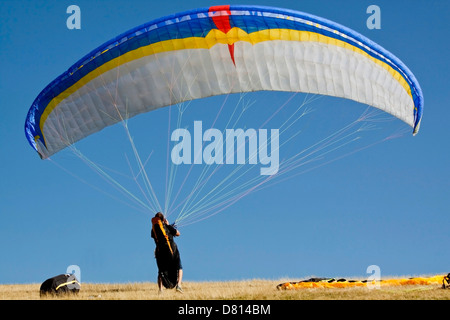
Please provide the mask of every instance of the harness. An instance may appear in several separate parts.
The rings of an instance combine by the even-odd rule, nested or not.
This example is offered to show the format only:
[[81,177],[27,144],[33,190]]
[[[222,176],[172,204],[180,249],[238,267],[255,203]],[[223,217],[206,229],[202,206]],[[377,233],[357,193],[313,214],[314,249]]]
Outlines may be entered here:
[[[174,254],[170,242],[169,238],[166,232],[163,224],[160,218],[156,217],[153,217],[151,221],[152,221],[152,229],[157,243],[160,244],[160,240],[163,242],[165,241],[167,244],[169,248],[172,255]],[[155,226],[159,227],[159,229],[161,232],[164,239],[160,239],[158,237],[158,233],[156,230]]]

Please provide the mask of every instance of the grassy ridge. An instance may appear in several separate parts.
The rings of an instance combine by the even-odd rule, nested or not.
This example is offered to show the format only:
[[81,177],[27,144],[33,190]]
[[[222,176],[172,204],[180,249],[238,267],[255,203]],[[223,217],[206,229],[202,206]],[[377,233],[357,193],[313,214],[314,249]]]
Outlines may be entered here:
[[[184,293],[178,293],[174,290],[164,290],[160,295],[156,284],[151,282],[119,284],[105,284],[83,283],[80,292],[76,295],[65,296],[64,299],[87,300],[219,300],[450,300],[450,289],[443,290],[439,285],[419,285],[383,287],[378,289],[371,289],[358,287],[354,288],[323,288],[292,290],[277,290],[276,286],[287,280],[262,280],[257,279],[253,280],[220,282],[184,282],[183,287]],[[13,285],[0,285],[0,300],[40,300],[39,291],[40,284],[15,284]],[[62,299],[54,297],[47,297],[41,299]]]

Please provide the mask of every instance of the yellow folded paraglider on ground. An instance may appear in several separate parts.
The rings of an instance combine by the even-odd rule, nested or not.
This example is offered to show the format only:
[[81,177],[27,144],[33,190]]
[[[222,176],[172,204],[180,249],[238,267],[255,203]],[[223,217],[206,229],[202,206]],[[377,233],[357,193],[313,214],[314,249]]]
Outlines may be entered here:
[[288,282],[277,285],[277,289],[282,290],[289,290],[311,288],[338,288],[361,287],[367,287],[371,285],[390,286],[420,285],[442,285],[442,288],[447,288],[449,285],[449,275],[438,275],[430,277],[420,277],[392,279],[386,279],[377,281],[337,279],[331,278],[310,278],[310,279],[297,282]]

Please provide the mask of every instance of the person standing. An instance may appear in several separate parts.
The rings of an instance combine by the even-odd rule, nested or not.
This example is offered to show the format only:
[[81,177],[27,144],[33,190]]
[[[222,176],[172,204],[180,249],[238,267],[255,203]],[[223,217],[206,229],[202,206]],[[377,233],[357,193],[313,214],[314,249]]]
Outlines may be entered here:
[[182,293],[181,282],[182,282],[183,272],[180,255],[178,247],[173,238],[181,235],[175,226],[170,224],[161,212],[157,212],[152,219],[152,227],[151,236],[154,240],[156,245],[155,252],[155,256],[158,268],[158,287],[160,292],[162,291],[162,287],[171,288],[175,287],[178,292]]

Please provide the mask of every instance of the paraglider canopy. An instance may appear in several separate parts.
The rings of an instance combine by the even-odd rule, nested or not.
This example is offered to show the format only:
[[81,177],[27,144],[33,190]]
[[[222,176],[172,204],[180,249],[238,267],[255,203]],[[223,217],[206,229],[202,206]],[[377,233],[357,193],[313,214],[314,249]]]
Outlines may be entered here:
[[25,131],[28,141],[42,158],[47,158],[64,148],[106,127],[139,114],[185,101],[224,94],[265,90],[301,92],[334,96],[354,100],[386,111],[410,125],[414,134],[418,132],[423,111],[423,97],[419,84],[410,70],[394,55],[360,34],[346,27],[317,16],[286,9],[256,6],[236,6],[202,8],[176,14],[151,21],[122,34],[87,54],[45,88],[34,101],[26,118]]

